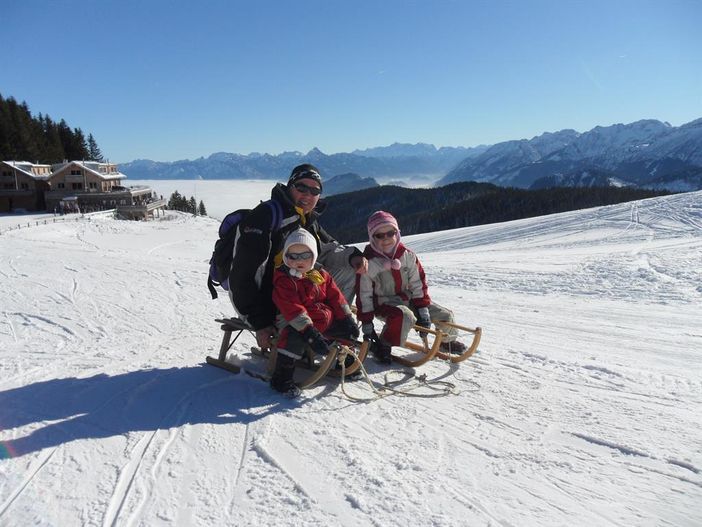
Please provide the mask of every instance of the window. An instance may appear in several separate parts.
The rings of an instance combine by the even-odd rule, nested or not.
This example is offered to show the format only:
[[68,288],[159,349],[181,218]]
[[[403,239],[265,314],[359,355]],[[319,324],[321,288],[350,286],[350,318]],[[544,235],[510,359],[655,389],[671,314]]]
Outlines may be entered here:
[[77,169],[79,170],[73,169],[75,170],[71,170],[71,175],[82,175],[82,174],[81,170]]
[[97,189],[97,183],[95,182],[89,182],[89,187],[92,189]]
[[72,189],[74,190],[78,190],[83,188],[83,187],[82,183],[72,183]]
[[28,190],[29,188],[29,187],[28,183],[21,183],[21,189],[24,190]]
[[57,187],[60,189],[64,189],[65,187],[65,183],[63,182],[59,182],[61,183],[58,183]]

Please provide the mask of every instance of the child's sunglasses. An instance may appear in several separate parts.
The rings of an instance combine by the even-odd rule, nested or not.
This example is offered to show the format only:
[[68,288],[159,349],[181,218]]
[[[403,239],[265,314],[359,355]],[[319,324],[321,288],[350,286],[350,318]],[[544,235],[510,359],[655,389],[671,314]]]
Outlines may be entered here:
[[306,252],[294,253],[290,252],[286,253],[285,257],[293,261],[301,260],[305,260],[309,259],[313,257],[313,252],[311,251],[304,251]]
[[299,182],[292,185],[299,192],[306,194],[310,194],[314,196],[320,195],[322,191],[319,187],[312,187]]
[[373,236],[375,239],[380,240],[393,237],[397,234],[397,230],[394,230],[383,233],[374,233]]

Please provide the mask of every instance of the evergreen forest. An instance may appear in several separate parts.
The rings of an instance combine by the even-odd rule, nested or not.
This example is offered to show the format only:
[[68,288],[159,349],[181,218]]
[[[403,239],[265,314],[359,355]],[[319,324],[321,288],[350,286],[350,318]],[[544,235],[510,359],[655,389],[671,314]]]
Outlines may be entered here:
[[33,163],[48,164],[60,163],[64,160],[82,160],[105,161],[97,143],[91,133],[87,137],[80,128],[72,128],[62,119],[57,122],[47,115],[39,114],[34,118],[26,102],[19,103],[12,97],[4,98],[0,93],[0,160],[28,161]]
[[325,230],[342,243],[355,243],[367,241],[366,223],[369,216],[377,210],[384,210],[393,214],[397,219],[403,235],[431,232],[469,226],[501,222],[642,199],[669,194],[669,192],[623,187],[604,187],[576,188],[562,187],[534,190],[499,187],[489,183],[462,182],[434,188],[414,189],[395,186],[384,186],[331,196],[325,199],[327,210],[319,219]]

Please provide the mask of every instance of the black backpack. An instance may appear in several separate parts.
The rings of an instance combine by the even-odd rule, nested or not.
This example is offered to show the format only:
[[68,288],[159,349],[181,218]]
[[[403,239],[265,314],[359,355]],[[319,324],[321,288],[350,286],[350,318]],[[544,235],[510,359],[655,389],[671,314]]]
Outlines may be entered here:
[[[250,213],[252,209],[240,209],[228,214],[221,223],[219,229],[219,238],[215,243],[210,263],[207,285],[213,300],[218,297],[215,285],[229,292],[229,277],[233,261],[234,247],[238,232],[238,227],[242,220]],[[280,204],[272,199],[264,202],[271,209],[272,217],[272,223],[271,227],[274,231],[279,229],[283,218],[283,212]]]

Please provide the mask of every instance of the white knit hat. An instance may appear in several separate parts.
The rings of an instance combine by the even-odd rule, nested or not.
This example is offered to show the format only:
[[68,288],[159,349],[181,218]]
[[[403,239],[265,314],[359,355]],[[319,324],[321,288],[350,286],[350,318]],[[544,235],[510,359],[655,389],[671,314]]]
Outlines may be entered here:
[[283,256],[286,255],[289,247],[295,244],[300,244],[306,246],[313,254],[313,259],[312,263],[313,267],[318,255],[316,238],[305,229],[299,228],[289,234],[285,241],[283,252]]

